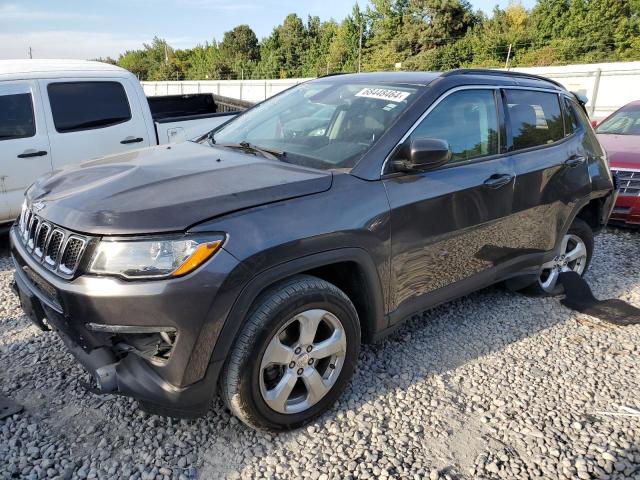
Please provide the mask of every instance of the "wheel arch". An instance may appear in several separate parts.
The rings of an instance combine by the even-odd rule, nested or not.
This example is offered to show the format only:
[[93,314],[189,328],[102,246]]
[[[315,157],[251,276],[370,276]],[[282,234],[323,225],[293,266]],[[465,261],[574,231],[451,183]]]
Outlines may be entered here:
[[595,233],[603,226],[601,222],[604,207],[605,199],[601,197],[598,198],[594,198],[590,200],[585,204],[581,206],[573,217],[572,222],[577,218],[580,218],[588,224]]
[[579,218],[587,223],[594,233],[596,233],[604,227],[603,218],[607,202],[608,196],[599,196],[595,197],[588,197],[583,199],[576,205],[571,213],[567,218],[561,230],[562,234],[558,238],[558,246],[563,234],[567,232],[576,218]]
[[358,313],[363,341],[371,340],[377,331],[385,330],[387,320],[384,310],[384,302],[382,285],[375,265],[369,254],[361,248],[344,248],[310,255],[289,261],[272,267],[256,275],[241,291],[223,325],[212,354],[211,362],[222,361],[226,358],[255,300],[267,289],[273,285],[294,275],[303,274],[312,275],[332,283],[342,290],[351,299]]

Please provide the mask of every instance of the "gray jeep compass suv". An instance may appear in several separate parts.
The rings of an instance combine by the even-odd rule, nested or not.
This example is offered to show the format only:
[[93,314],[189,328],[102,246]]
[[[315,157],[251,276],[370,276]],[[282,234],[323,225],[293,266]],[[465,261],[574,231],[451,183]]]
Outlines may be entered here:
[[546,294],[559,294],[558,273],[569,270],[584,273],[593,253],[593,233],[606,223],[616,194],[610,170],[579,99],[552,81],[522,74],[479,70],[460,70],[443,73],[381,73],[328,76],[296,86],[252,108],[196,141],[139,150],[84,163],[38,180],[27,192],[23,212],[10,233],[16,288],[24,310],[41,329],[53,329],[95,380],[94,391],[132,396],[149,412],[182,417],[204,415],[217,391],[234,414],[251,427],[275,430],[296,427],[322,413],[336,400],[352,376],[362,341],[375,341],[392,331],[407,316],[497,282]]

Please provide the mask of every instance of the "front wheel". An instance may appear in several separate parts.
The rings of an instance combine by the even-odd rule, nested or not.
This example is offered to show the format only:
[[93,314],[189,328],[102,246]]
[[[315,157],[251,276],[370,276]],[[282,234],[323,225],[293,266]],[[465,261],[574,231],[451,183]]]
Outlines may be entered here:
[[223,371],[220,383],[222,398],[235,416],[254,429],[281,430],[295,428],[311,420],[329,408],[339,396],[352,376],[360,345],[360,329],[357,313],[350,299],[337,287],[319,278],[299,275],[267,290],[257,301],[235,344]]
[[562,285],[558,281],[560,273],[572,271],[582,276],[586,271],[590,263],[593,253],[594,243],[592,230],[587,223],[580,219],[575,219],[568,231],[562,239],[560,249],[556,256],[550,261],[542,265],[539,277],[536,282],[527,289],[531,293],[553,296],[561,294],[564,290]]

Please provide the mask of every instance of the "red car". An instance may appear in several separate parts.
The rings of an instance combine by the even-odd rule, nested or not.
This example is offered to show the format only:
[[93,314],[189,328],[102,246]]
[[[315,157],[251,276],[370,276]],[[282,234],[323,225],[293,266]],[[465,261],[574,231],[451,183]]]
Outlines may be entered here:
[[612,172],[617,176],[619,185],[619,194],[610,219],[611,223],[620,223],[632,226],[640,226],[640,101],[634,101],[624,106],[605,119],[597,126],[596,131],[599,140],[607,153]]

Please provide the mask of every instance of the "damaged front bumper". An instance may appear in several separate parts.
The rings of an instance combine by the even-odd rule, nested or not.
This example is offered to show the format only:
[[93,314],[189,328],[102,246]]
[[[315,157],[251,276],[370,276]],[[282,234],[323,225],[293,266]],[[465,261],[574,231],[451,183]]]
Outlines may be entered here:
[[139,399],[142,408],[152,413],[187,418],[203,415],[209,409],[223,361],[209,362],[223,318],[214,314],[214,304],[225,278],[238,264],[234,257],[221,249],[215,259],[191,275],[171,280],[130,282],[111,277],[79,276],[71,280],[65,280],[48,271],[31,258],[13,228],[10,233],[12,256],[15,268],[13,288],[19,298],[24,311],[39,328],[56,332],[69,350],[95,380],[94,392],[120,394]]

